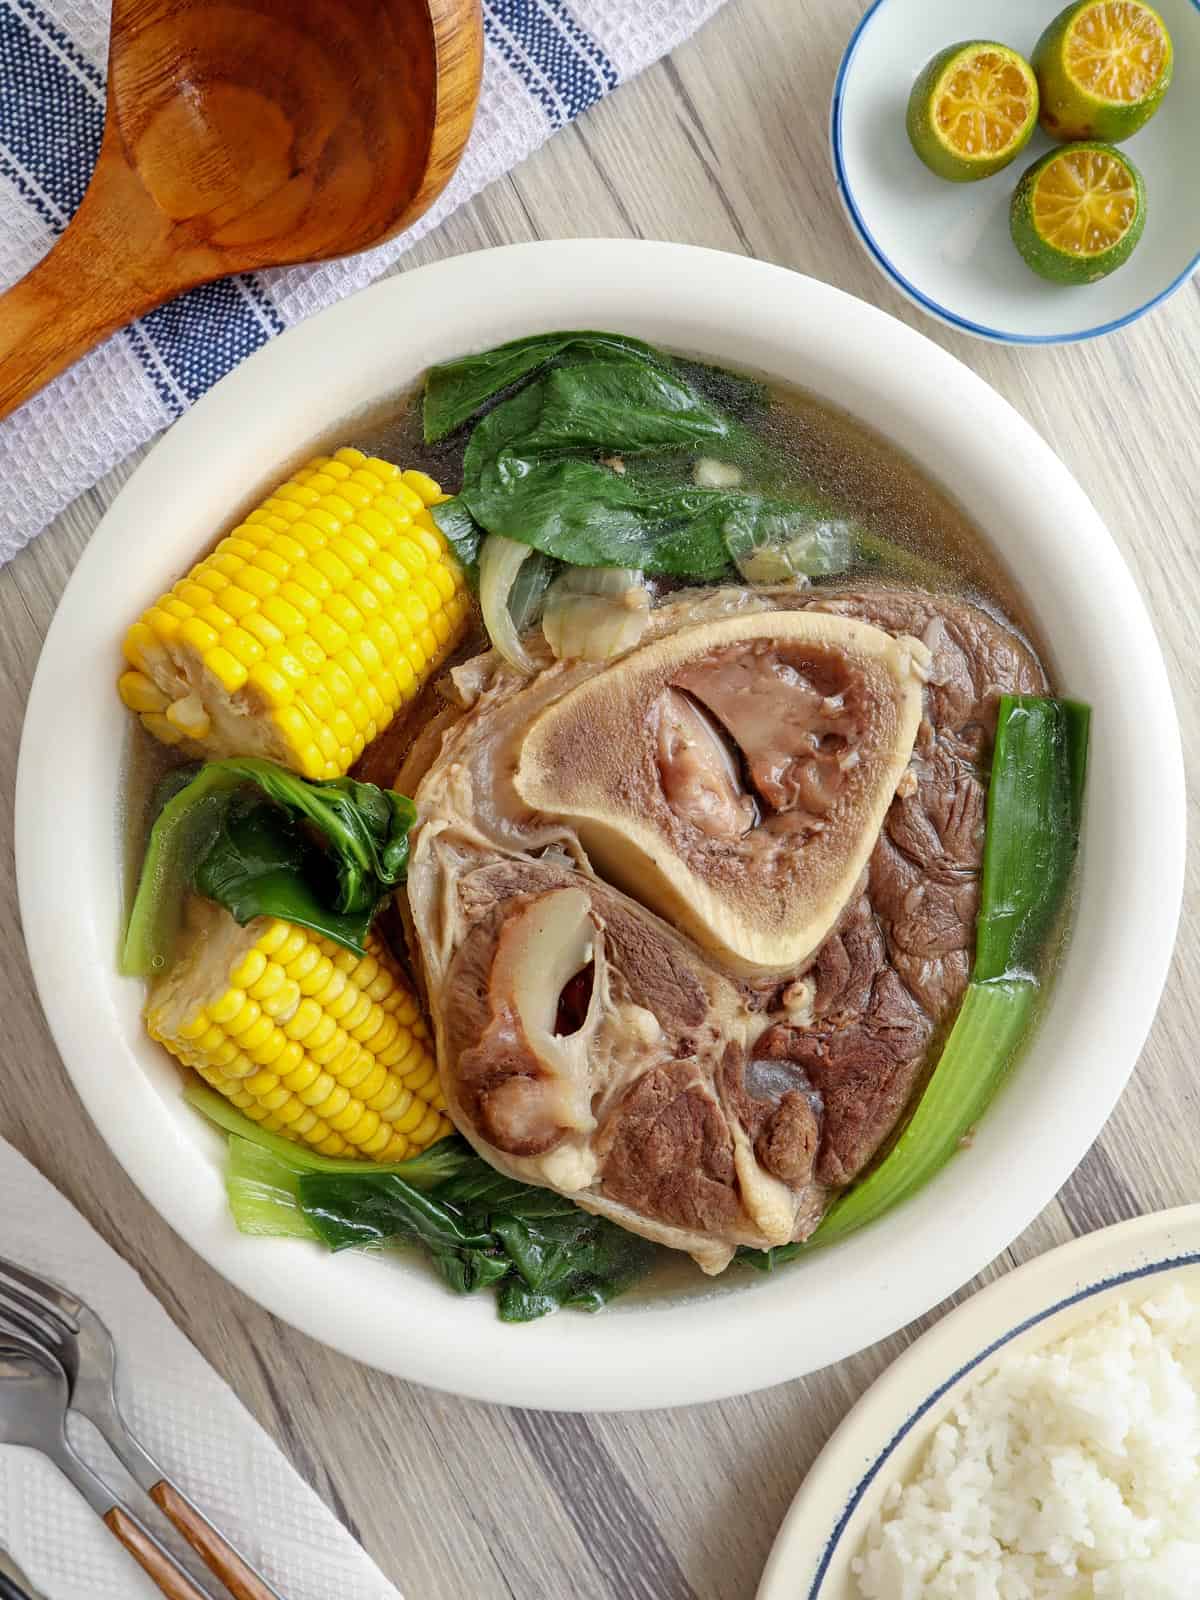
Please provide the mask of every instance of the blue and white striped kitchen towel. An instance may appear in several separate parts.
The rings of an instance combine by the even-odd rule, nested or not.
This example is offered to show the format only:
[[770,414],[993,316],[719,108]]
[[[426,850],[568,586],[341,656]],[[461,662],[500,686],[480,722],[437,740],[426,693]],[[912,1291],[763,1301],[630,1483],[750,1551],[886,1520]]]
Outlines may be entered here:
[[[259,274],[205,286],[150,314],[90,354],[0,426],[0,563],[9,559],[65,505],[151,435],[170,423],[230,368],[278,332],[371,281],[419,237],[613,88],[674,47],[718,9],[723,0],[484,0],[487,44],[485,78],[476,126],[459,171],[440,201],[413,229],[371,252],[341,261]],[[0,0],[0,288],[9,286],[42,256],[78,206],[98,150],[103,122],[109,0]]]

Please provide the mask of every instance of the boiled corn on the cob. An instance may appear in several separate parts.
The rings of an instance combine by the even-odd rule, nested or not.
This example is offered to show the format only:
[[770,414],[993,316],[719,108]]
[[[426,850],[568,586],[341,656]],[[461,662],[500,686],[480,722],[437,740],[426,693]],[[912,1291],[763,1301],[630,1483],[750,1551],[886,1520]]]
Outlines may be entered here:
[[260,916],[241,928],[223,908],[195,897],[188,905],[187,945],[169,973],[154,983],[145,1011],[150,1034],[262,1127],[306,1143],[324,1154],[396,1161],[417,1153],[453,1130],[446,1117],[429,1036],[415,1000],[384,944],[371,934],[365,958],[283,920]]
[[156,738],[196,756],[260,755],[312,778],[340,777],[429,678],[463,634],[470,603],[462,571],[427,509],[446,498],[432,479],[345,447],[331,457],[316,457],[273,493],[129,629],[123,645],[128,667],[118,682],[122,699]]

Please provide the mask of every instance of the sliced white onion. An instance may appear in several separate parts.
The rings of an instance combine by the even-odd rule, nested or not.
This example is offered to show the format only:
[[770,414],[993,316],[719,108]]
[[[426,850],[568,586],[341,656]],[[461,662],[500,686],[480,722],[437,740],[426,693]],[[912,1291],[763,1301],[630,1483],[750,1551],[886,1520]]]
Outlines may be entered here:
[[643,596],[647,595],[644,575],[639,569],[608,567],[567,566],[561,572],[551,588],[561,594],[570,593],[619,598],[634,590]]
[[713,458],[702,457],[696,461],[693,470],[693,480],[698,487],[717,489],[732,489],[740,486],[742,482],[742,470],[734,464]]
[[533,553],[531,547],[497,534],[490,534],[484,541],[479,556],[479,598],[482,617],[494,647],[506,661],[523,673],[532,674],[537,666],[523,646],[509,607],[509,596],[521,566]]
[[736,563],[743,579],[752,584],[774,584],[797,582],[799,586],[806,586],[809,582],[808,576],[797,573],[794,562],[790,560],[786,546],[763,545],[738,558]]
[[851,561],[853,552],[853,529],[844,521],[822,520],[790,538],[762,544],[735,555],[735,562],[743,578],[753,584],[793,583],[800,587],[807,586],[813,576],[825,576],[844,571]]
[[557,659],[607,660],[638,645],[650,617],[650,599],[642,572],[634,569],[567,567],[554,582],[546,593],[542,626],[547,641]]

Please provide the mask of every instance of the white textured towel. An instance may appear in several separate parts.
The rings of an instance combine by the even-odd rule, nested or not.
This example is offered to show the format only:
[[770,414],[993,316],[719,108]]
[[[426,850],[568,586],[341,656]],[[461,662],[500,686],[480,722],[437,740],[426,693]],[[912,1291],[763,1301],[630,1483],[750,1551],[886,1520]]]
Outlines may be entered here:
[[[487,43],[485,79],[475,130],[455,179],[432,211],[407,233],[364,255],[318,266],[257,274],[204,287],[149,315],[93,352],[0,426],[0,563],[9,559],[63,507],[142,442],[172,421],[231,367],[274,334],[371,281],[425,232],[606,93],[675,46],[718,9],[723,0],[483,0]],[[98,149],[103,119],[108,0],[0,0],[0,289],[15,280],[42,256],[78,205]]]
[[[147,1449],[235,1546],[290,1600],[401,1600],[397,1591],[302,1480],[246,1409],[174,1324],[137,1276],[57,1190],[9,1145],[0,1140],[0,1253],[68,1286],[107,1322],[118,1349],[121,1399],[126,1415]],[[0,1446],[0,1546],[8,1549],[31,1580],[53,1600],[162,1600],[159,1592],[47,1461],[29,1451]],[[71,1433],[82,1454],[121,1493],[121,1472],[88,1428],[72,1420]]]

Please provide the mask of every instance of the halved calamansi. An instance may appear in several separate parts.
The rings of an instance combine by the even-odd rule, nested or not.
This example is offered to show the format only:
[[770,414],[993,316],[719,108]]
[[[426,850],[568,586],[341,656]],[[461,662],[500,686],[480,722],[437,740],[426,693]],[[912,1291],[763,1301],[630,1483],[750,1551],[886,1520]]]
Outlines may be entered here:
[[909,99],[906,123],[910,141],[921,160],[940,177],[960,182],[989,177],[1009,164],[1027,143],[1037,122],[1039,99],[1037,83],[1031,67],[1014,49],[992,41],[969,41],[949,46],[930,60],[916,80]]
[[1134,249],[1144,228],[1146,206],[1143,179],[1132,161],[1111,146],[1094,140],[1054,150],[1029,167],[1013,195],[1010,220],[1013,240],[1028,265],[1043,278],[1059,284],[1078,285],[1094,282],[1122,266]]
[[1171,82],[1174,49],[1164,22],[1152,8],[1138,0],[1076,0],[1056,17],[1037,42],[1032,58],[1041,96],[1040,121],[1045,132],[1059,141],[1096,140],[1119,143],[1140,129],[1157,110]]

